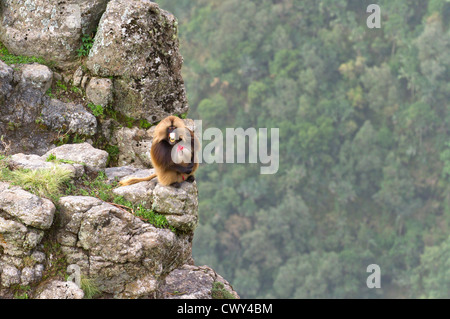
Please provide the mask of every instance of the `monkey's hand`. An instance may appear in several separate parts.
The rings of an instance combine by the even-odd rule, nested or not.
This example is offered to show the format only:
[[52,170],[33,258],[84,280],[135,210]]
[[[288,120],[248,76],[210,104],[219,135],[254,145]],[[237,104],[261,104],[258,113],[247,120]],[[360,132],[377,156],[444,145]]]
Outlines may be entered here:
[[178,164],[174,164],[169,167],[172,170],[174,170],[180,173],[187,174],[191,174],[193,169],[194,164],[192,163],[189,164],[185,166],[183,166]]

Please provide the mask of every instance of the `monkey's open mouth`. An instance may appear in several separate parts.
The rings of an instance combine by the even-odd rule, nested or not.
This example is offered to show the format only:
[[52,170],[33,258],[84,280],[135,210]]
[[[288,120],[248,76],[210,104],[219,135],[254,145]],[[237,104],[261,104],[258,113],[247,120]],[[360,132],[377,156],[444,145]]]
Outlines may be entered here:
[[176,134],[173,132],[169,134],[169,139],[170,143],[175,143],[176,139]]

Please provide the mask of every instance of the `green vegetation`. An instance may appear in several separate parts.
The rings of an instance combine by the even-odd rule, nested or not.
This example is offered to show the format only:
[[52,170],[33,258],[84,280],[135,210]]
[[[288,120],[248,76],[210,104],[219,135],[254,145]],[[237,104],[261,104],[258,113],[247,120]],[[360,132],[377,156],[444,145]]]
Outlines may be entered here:
[[45,65],[50,66],[53,64],[51,63],[47,63],[43,58],[37,57],[31,57],[11,54],[5,46],[0,42],[0,59],[4,62],[9,65],[14,64],[20,64],[37,63]]
[[117,164],[119,153],[120,151],[118,146],[114,145],[107,144],[104,149],[107,151],[108,155],[108,165],[112,167],[117,166]]
[[145,203],[138,204],[134,204],[120,196],[113,197],[113,203],[130,210],[134,215],[138,217],[142,220],[158,228],[166,229],[170,229],[171,231],[175,233],[177,232],[175,228],[169,224],[165,216],[157,213],[150,209],[144,207]]
[[89,278],[83,275],[81,277],[81,289],[83,290],[84,294],[84,299],[91,299],[100,294],[101,292],[95,282],[95,280]]
[[15,285],[10,289],[13,291],[14,295],[14,299],[29,299],[29,295],[28,295],[31,289],[32,288],[28,285],[22,286],[24,285]]
[[46,235],[43,240],[44,252],[50,259],[43,275],[42,282],[50,278],[63,280],[67,280],[67,268],[69,265],[66,259],[65,255],[62,251],[61,246],[51,235]]
[[0,160],[0,181],[7,181],[41,197],[45,197],[55,201],[60,197],[62,193],[63,185],[73,177],[72,172],[56,164],[52,169],[44,169],[34,170],[22,169],[10,170],[6,164],[7,159],[4,158]]
[[60,89],[64,91],[68,91],[68,87],[61,81],[60,80],[56,81],[56,86]]
[[46,95],[51,98],[55,98],[60,100],[66,103],[70,103],[71,102],[77,104],[81,104],[85,105],[85,94],[82,89],[74,86],[69,86],[61,80],[53,81],[52,86],[46,91]]
[[[259,175],[259,165],[219,164],[202,165],[195,176],[198,181],[200,223],[194,239],[193,254],[197,263],[209,265],[228,280],[243,298],[311,298],[450,297],[449,255],[450,211],[450,108],[450,2],[443,0],[381,0],[376,2],[381,8],[381,29],[368,29],[366,23],[369,0],[281,0],[232,0],[190,1],[158,0],[161,7],[178,17],[184,78],[191,108],[189,118],[203,119],[203,127],[280,128],[280,169],[276,175]],[[373,262],[381,267],[382,289],[366,288],[367,266]]]
[[94,116],[98,117],[103,116],[104,112],[104,110],[103,106],[99,105],[96,105],[92,103],[90,103],[89,102],[88,107],[92,112]]
[[211,291],[212,299],[235,299],[235,298],[230,292],[226,290],[223,283],[219,282],[214,282]]
[[145,119],[141,119],[139,122],[139,127],[144,129],[148,129],[153,125],[150,123],[146,120]]
[[82,43],[80,48],[77,51],[79,57],[81,57],[88,56],[91,49],[93,45],[94,41],[94,34],[84,34],[81,39]]
[[66,195],[84,196],[88,196],[95,197],[107,202],[112,200],[113,196],[112,191],[117,185],[117,183],[111,184],[106,183],[107,176],[104,172],[100,171],[95,178],[91,178],[86,175],[82,177],[81,182],[77,184],[74,180],[66,184]]
[[69,160],[59,159],[53,154],[50,154],[46,159],[47,162],[61,163],[66,164],[79,164],[86,165],[83,163],[78,163],[74,161]]

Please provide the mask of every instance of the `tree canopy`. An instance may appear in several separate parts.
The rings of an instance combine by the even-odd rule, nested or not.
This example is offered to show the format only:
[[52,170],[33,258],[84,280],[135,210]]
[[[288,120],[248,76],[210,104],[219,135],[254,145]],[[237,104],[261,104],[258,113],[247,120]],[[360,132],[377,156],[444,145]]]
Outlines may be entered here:
[[[191,110],[188,117],[203,120],[204,127],[235,128],[263,127],[280,129],[280,169],[275,175],[260,175],[257,164],[203,164],[198,171],[200,223],[194,239],[194,256],[197,264],[208,264],[224,276],[244,298],[376,298],[381,297],[450,298],[449,254],[450,236],[450,125],[450,2],[443,0],[380,0],[381,29],[369,29],[366,24],[368,0],[248,0],[201,0],[189,1],[159,0],[159,6],[172,12],[178,18],[182,54],[184,58],[183,73]],[[368,289],[366,267],[377,263],[381,269],[381,289]]]

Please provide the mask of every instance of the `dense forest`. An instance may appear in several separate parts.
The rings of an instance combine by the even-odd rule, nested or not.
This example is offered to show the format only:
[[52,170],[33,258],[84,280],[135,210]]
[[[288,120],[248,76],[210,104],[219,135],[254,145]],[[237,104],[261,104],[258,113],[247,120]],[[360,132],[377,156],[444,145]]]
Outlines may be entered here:
[[[190,104],[189,118],[203,119],[203,127],[280,128],[280,169],[275,175],[261,175],[257,164],[202,164],[197,174],[200,205],[200,223],[194,239],[194,256],[197,264],[208,264],[225,277],[243,298],[450,298],[450,121],[450,2],[446,0],[380,0],[376,2],[381,7],[381,28],[367,28],[367,6],[374,1],[352,0],[161,0],[156,2],[177,17],[184,65],[183,73]],[[366,284],[369,264],[378,264],[381,270],[381,289],[369,289]]]

